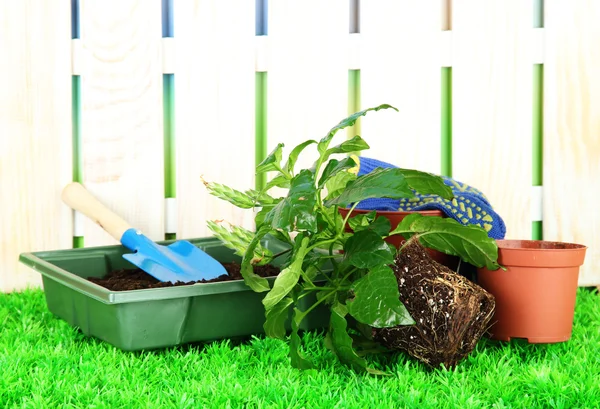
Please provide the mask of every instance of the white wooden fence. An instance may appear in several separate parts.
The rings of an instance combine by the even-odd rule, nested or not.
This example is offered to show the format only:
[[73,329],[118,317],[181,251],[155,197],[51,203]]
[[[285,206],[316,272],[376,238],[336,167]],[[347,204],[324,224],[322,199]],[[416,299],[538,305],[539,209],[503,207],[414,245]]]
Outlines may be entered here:
[[[382,112],[363,118],[359,131],[373,148],[363,154],[403,166],[441,173],[443,130],[442,69],[451,66],[452,176],[484,191],[508,226],[507,238],[532,238],[532,222],[543,220],[543,239],[583,243],[589,246],[579,285],[600,285],[600,217],[596,207],[600,193],[600,2],[589,0],[546,0],[542,22],[537,15],[542,1],[496,0],[361,0],[359,9],[360,23],[350,34],[349,21],[358,0],[269,0],[268,5],[268,34],[257,37],[255,22],[257,2],[246,0],[173,0],[173,38],[162,39],[161,0],[81,0],[79,14],[80,38],[72,39],[71,3],[63,0],[0,0],[0,292],[40,285],[40,276],[17,264],[20,252],[71,248],[73,235],[83,232],[85,247],[117,243],[98,227],[86,221],[74,223],[72,213],[60,200],[60,190],[78,171],[88,189],[153,239],[159,240],[175,230],[179,239],[208,236],[207,219],[224,219],[252,228],[252,211],[240,211],[207,194],[199,177],[244,189],[254,186],[257,72],[266,72],[266,151],[281,141],[289,148],[306,139],[320,137],[349,112],[349,70],[360,70],[360,101],[352,100],[350,106],[364,108],[387,102],[397,107],[400,113]],[[163,75],[174,74],[174,131],[176,199],[165,200],[164,155]],[[543,125],[543,187],[532,188],[535,170],[534,129]],[[532,106],[542,91],[534,89],[543,69],[543,124]],[[78,125],[73,123],[73,90],[78,76],[81,108]],[[74,161],[74,133],[79,135],[81,168]]]

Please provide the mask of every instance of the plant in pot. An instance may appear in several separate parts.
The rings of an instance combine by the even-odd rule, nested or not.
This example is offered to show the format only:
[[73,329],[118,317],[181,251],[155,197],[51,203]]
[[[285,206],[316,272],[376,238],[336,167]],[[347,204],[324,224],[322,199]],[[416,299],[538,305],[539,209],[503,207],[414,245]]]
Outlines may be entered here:
[[[330,144],[337,132],[354,124],[358,118],[372,111],[395,108],[385,104],[355,113],[335,126],[320,140],[309,140],[293,148],[284,164],[282,142],[256,168],[256,173],[275,172],[262,191],[241,191],[213,182],[204,182],[210,193],[238,207],[255,210],[255,231],[250,232],[211,222],[210,227],[224,245],[236,250],[242,257],[241,272],[245,282],[253,291],[264,294],[262,301],[266,317],[264,328],[267,336],[284,339],[287,334],[284,324],[291,316],[289,350],[292,366],[309,369],[313,364],[303,351],[298,331],[303,320],[315,309],[326,305],[330,317],[324,344],[344,363],[356,369],[378,372],[368,367],[361,345],[370,345],[374,342],[392,349],[403,350],[427,364],[453,366],[471,351],[485,330],[495,306],[494,298],[480,287],[432,259],[426,249],[432,249],[457,257],[478,267],[498,268],[496,243],[480,226],[464,225],[450,218],[428,217],[415,213],[406,217],[392,230],[389,220],[373,211],[353,217],[352,211],[360,201],[371,198],[412,198],[415,193],[432,194],[451,199],[453,194],[441,177],[417,170],[397,169],[377,169],[361,177],[348,171],[358,164],[346,154],[369,149],[367,144],[359,135],[335,145]],[[280,273],[272,283],[254,273],[254,266],[264,262],[263,251],[257,251],[259,242],[268,234],[289,245]],[[312,167],[296,171],[295,166],[299,156],[308,147],[317,147]],[[398,248],[387,242],[387,238],[401,235],[406,241]],[[268,191],[274,187],[288,189],[284,197],[272,197]],[[339,209],[347,206],[351,209],[343,217]],[[309,305],[299,303],[311,296],[315,296]],[[346,223],[352,227],[346,232]]]
[[494,268],[482,267],[477,270],[477,283],[497,298],[497,306],[489,332],[489,338],[508,342],[513,338],[527,339],[528,343],[553,343],[566,341],[571,338],[580,267],[584,262],[587,247],[581,244],[538,240],[498,240],[499,254],[499,261],[506,270],[502,271]]

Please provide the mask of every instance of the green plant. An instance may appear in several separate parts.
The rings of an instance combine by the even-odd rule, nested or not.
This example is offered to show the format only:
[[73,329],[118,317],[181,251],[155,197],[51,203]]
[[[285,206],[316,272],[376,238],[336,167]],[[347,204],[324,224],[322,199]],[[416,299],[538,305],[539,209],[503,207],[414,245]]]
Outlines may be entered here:
[[[241,271],[245,281],[255,292],[266,292],[263,302],[266,314],[265,329],[267,336],[283,339],[286,335],[284,324],[291,313],[290,355],[292,366],[299,368],[311,368],[312,364],[302,351],[298,328],[304,317],[320,304],[328,305],[331,315],[325,344],[342,362],[360,370],[375,371],[369,368],[356,341],[368,336],[370,326],[379,328],[414,324],[413,319],[400,301],[395,275],[390,267],[398,250],[384,241],[388,235],[402,234],[407,240],[418,240],[425,246],[459,257],[473,265],[497,268],[497,246],[481,227],[462,225],[452,219],[437,217],[424,217],[417,213],[410,215],[392,231],[389,221],[375,212],[350,218],[352,211],[344,219],[338,211],[339,206],[355,206],[362,200],[375,197],[406,198],[414,197],[414,191],[424,194],[435,194],[448,199],[454,198],[452,192],[439,176],[411,169],[378,169],[366,175],[358,176],[350,170],[358,164],[347,154],[368,149],[368,144],[358,135],[330,148],[331,142],[337,132],[354,124],[358,118],[372,111],[397,108],[385,104],[355,113],[332,128],[320,141],[309,140],[295,147],[282,165],[284,144],[280,143],[256,169],[257,173],[276,172],[261,192],[250,190],[242,192],[220,184],[204,182],[210,193],[241,208],[258,208],[255,218],[256,231],[252,232],[236,227],[230,229],[211,221],[208,226],[224,243],[243,257]],[[253,273],[253,264],[270,262],[275,256],[259,245],[268,234],[290,245],[284,267],[271,287],[267,280]],[[295,172],[295,165],[300,154],[311,145],[316,145],[317,155],[312,167]],[[303,312],[295,303],[310,293],[316,293],[316,302]],[[267,193],[274,187],[287,188],[287,196],[275,198]],[[345,231],[346,222],[353,228],[352,234]]]

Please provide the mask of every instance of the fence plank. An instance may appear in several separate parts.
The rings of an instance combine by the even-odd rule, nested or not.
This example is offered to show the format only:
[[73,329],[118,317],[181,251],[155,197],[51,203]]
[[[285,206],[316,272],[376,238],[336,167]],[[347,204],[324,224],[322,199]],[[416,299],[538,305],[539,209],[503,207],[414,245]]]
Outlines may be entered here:
[[600,18],[600,6],[598,2],[575,0],[558,0],[547,3],[545,25],[546,37],[544,82],[545,80],[544,123],[544,239],[581,243],[589,246],[579,281],[580,285],[600,285],[600,218],[597,207],[598,198],[600,194],[600,136],[600,52],[600,28],[597,23]]
[[0,1],[0,76],[3,80],[0,95],[0,196],[2,200],[2,213],[0,217],[0,291],[11,291],[41,284],[40,275],[18,264],[18,255],[23,252],[68,248],[71,244],[71,225],[70,212],[60,201],[60,190],[70,177],[71,165],[70,154],[71,130],[70,11],[68,1],[27,0],[14,2]]
[[[347,47],[349,31],[349,4],[347,0],[334,0],[326,2],[311,0],[301,2],[286,0],[269,2],[269,36],[267,152],[271,151],[280,141],[284,143],[284,159],[296,145],[309,139],[319,140],[348,113],[348,56]],[[315,159],[316,145],[307,148],[296,163],[296,170],[311,166]],[[335,138],[340,142],[341,135]]]
[[531,2],[519,0],[495,0],[491,1],[464,0],[453,3],[453,35],[454,39],[453,58],[453,175],[456,179],[476,187],[484,192],[507,225],[507,238],[531,238],[530,200],[532,180],[532,88],[533,66],[531,52],[533,8]]
[[[81,37],[89,57],[82,76],[82,149],[84,157],[84,183],[88,189],[111,208],[152,239],[164,239],[163,205],[162,80],[160,58],[161,19],[161,5],[159,0],[112,0],[100,2],[81,0]],[[117,243],[98,226],[86,220],[85,231],[85,245],[90,246]]]
[[436,173],[440,173],[441,70],[440,57],[441,13],[439,0],[418,0],[406,1],[386,0],[361,4],[361,34],[363,41],[361,52],[361,64],[362,88],[361,95],[362,109],[387,102],[399,109],[399,113],[394,112],[378,113],[362,120],[362,135],[372,148],[364,152],[365,156],[377,158],[407,168],[413,168]]
[[254,36],[255,32],[254,3],[242,0],[186,0],[175,3],[175,37],[177,42],[176,105],[177,173],[179,236],[184,238],[201,237],[212,234],[206,227],[207,220],[223,219],[231,223],[249,228],[253,227],[251,210],[242,210],[208,194],[202,183],[201,177],[208,181],[218,182],[243,191],[254,187]]

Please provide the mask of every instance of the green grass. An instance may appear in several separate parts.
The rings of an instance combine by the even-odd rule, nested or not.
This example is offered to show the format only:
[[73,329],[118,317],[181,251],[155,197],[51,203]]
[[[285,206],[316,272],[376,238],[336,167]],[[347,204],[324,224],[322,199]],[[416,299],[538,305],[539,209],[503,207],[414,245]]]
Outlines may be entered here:
[[549,345],[530,345],[522,342],[502,343],[482,340],[475,351],[454,370],[429,370],[403,354],[380,356],[371,360],[373,366],[388,369],[393,375],[389,377],[375,377],[355,373],[341,366],[321,347],[322,337],[315,333],[303,334],[310,352],[315,355],[319,369],[302,372],[289,367],[285,342],[258,337],[243,341],[228,340],[202,345],[141,353],[127,353],[88,337],[52,315],[46,308],[43,293],[38,290],[0,295],[0,408],[52,408],[56,407],[131,408],[194,408],[198,407],[233,408],[398,408],[403,407],[436,408],[591,408],[600,406],[600,300],[597,292],[579,289],[572,340],[565,343]]

